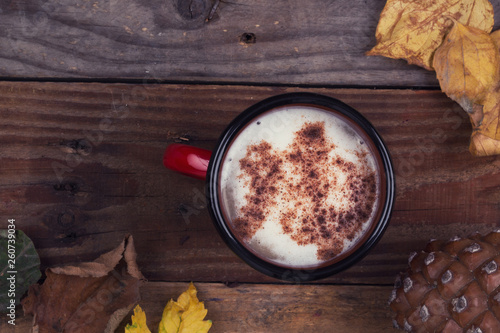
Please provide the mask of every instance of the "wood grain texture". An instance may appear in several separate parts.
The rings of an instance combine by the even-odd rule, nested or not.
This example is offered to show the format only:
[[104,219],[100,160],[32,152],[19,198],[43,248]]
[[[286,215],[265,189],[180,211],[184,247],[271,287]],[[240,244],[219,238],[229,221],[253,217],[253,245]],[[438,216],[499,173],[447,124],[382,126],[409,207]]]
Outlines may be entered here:
[[[151,281],[278,282],[251,269],[228,249],[217,233],[205,207],[203,182],[165,170],[161,163],[164,147],[185,137],[191,145],[212,149],[219,135],[232,119],[247,107],[264,98],[281,93],[300,90],[296,88],[189,85],[153,85],[74,83],[26,83],[0,82],[0,153],[2,164],[0,175],[0,228],[6,225],[8,218],[15,218],[17,227],[31,237],[40,254],[43,268],[75,261],[92,260],[102,253],[113,248],[129,233],[133,234],[138,252],[138,262],[144,275]],[[347,271],[321,281],[325,283],[366,284],[392,284],[396,273],[405,268],[408,253],[423,247],[430,238],[446,238],[476,232],[488,232],[500,222],[500,157],[474,158],[467,152],[471,127],[466,114],[442,93],[434,91],[346,89],[300,89],[324,94],[338,98],[354,107],[373,123],[387,144],[393,158],[397,182],[397,196],[392,218],[384,237],[368,256]]]
[[[399,332],[392,328],[391,311],[386,303],[392,287],[361,286],[356,289],[343,286],[323,285],[290,285],[277,287],[273,285],[241,285],[229,287],[222,284],[206,283],[194,283],[198,290],[198,298],[205,303],[208,313],[206,319],[210,319],[213,323],[210,333],[245,332],[286,332],[301,333],[312,332],[365,333],[368,327],[370,333],[378,333]],[[148,327],[155,333],[164,307],[170,298],[176,299],[187,287],[188,283],[174,283],[150,282],[141,288],[141,299],[139,303],[147,315]],[[0,321],[0,329],[1,333],[24,333],[29,331],[32,317],[22,317],[20,309],[15,328]],[[124,326],[131,320],[129,315],[115,332],[123,332]]]
[[[0,5],[0,77],[23,78],[122,79],[217,82],[243,82],[285,84],[360,86],[438,86],[434,73],[415,66],[408,66],[405,61],[365,56],[365,52],[375,45],[375,30],[385,1],[349,0],[291,0],[285,1],[263,0],[250,1],[180,0],[111,0],[107,1],[53,0],[5,0]],[[495,22],[500,22],[500,1],[494,0]],[[255,36],[247,40],[246,33]]]

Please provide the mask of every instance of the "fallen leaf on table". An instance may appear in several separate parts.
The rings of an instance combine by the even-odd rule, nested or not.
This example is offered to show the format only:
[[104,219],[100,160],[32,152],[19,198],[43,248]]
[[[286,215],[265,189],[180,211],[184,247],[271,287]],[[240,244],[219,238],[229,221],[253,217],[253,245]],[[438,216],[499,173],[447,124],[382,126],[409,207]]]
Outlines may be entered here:
[[138,269],[136,262],[136,256],[132,236],[127,236],[117,248],[100,256],[96,261],[46,269],[46,278],[42,285],[35,284],[31,286],[28,295],[22,302],[25,314],[32,314],[34,317],[33,332],[45,333],[60,332],[113,332],[119,324],[139,299],[139,285],[144,278]]
[[482,117],[479,121],[473,122],[474,128],[469,149],[472,154],[478,156],[487,156],[500,154],[500,86],[498,86],[487,95],[484,105],[482,108]]
[[492,38],[495,43],[496,43],[497,47],[499,47],[500,49],[500,30],[497,30],[493,32],[492,31],[491,36]]
[[492,29],[494,22],[493,5],[487,0],[388,0],[381,14],[376,31],[377,44],[366,55],[379,55],[396,59],[406,59],[409,63],[421,66],[429,70],[433,70],[432,61],[435,50],[439,47],[452,24],[452,19],[459,22],[482,30],[489,33]]
[[452,99],[461,105],[470,116],[473,128],[469,149],[472,154],[478,156],[486,156],[500,154],[500,63],[500,33],[496,32],[489,34],[483,31],[456,22],[442,44],[436,51],[433,63],[442,90]]
[[483,134],[491,138],[496,140],[500,140],[500,87],[497,87],[495,90],[488,94],[488,97],[487,97],[483,107],[483,116],[482,120],[477,129]]
[[132,322],[132,324],[128,324],[125,328],[125,333],[151,333],[151,332],[147,326],[146,321],[146,315],[142,309],[138,304],[134,309],[134,313],[131,318]]
[[[33,243],[29,237],[22,230],[8,229],[1,229],[0,234],[0,312],[10,312],[10,310],[20,303],[20,299],[28,290],[29,286],[38,281],[41,277],[40,266],[40,260]],[[10,288],[13,283],[16,288]],[[15,305],[11,305],[13,300]]]
[[203,303],[198,300],[197,295],[197,291],[193,283],[190,284],[187,290],[181,294],[176,302],[171,299],[167,304],[163,312],[162,319],[159,325],[158,333],[195,333],[203,333],[208,332],[212,325],[211,320],[204,320],[207,313]]
[[462,106],[470,115],[472,113],[474,104],[483,105],[487,95],[498,83],[498,73],[500,66],[500,57],[498,48],[490,34],[476,28],[465,26],[458,22],[456,22],[442,44],[436,51],[434,56],[433,65],[442,90],[452,99]]
[[490,156],[500,154],[500,140],[495,140],[484,135],[479,132],[473,132],[471,139],[471,143],[469,148],[471,153],[476,156]]

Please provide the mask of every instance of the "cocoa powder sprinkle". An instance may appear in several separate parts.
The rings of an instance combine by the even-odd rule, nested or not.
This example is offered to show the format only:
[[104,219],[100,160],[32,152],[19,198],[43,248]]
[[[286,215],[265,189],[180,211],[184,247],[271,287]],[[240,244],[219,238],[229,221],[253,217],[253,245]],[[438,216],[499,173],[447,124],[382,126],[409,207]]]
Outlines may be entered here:
[[[241,173],[240,177],[246,181],[250,191],[245,197],[246,203],[241,209],[238,216],[233,223],[238,235],[245,240],[249,240],[261,228],[268,217],[277,210],[282,231],[287,234],[299,245],[315,244],[318,249],[317,254],[318,260],[324,261],[339,255],[344,249],[344,239],[353,240],[361,231],[364,225],[370,218],[375,205],[377,186],[375,172],[363,164],[357,165],[335,154],[336,146],[328,140],[325,134],[325,122],[307,122],[295,135],[293,141],[286,151],[278,151],[265,141],[249,146],[245,156],[239,162]],[[349,204],[343,207],[333,204],[336,198],[347,199]],[[363,162],[365,155],[358,156]],[[283,201],[290,204],[282,206]]]

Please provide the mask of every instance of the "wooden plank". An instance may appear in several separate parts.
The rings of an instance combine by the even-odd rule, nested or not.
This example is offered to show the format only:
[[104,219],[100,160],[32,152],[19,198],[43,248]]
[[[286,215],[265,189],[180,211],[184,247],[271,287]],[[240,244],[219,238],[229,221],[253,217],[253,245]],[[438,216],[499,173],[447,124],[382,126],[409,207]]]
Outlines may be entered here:
[[[243,82],[285,84],[360,86],[438,86],[434,73],[415,66],[408,66],[405,61],[365,56],[365,52],[375,45],[375,30],[385,1],[343,0],[328,1],[320,0],[303,1],[299,0],[282,1],[266,0],[247,1],[181,0],[112,0],[108,1],[52,0],[11,0],[0,3],[0,77],[24,78],[118,79],[218,82]],[[496,28],[500,27],[500,1],[494,0],[494,4]],[[213,19],[207,20],[216,4]]]
[[475,231],[488,232],[500,222],[500,157],[474,158],[467,151],[471,127],[465,113],[442,93],[434,91],[347,89],[305,89],[278,87],[249,87],[237,86],[32,83],[0,82],[0,155],[2,159],[0,178],[0,228],[11,218],[32,238],[41,256],[43,268],[74,261],[92,260],[102,253],[115,247],[127,233],[132,233],[136,241],[139,266],[146,277],[153,281],[260,282],[277,282],[250,268],[228,249],[213,227],[203,200],[204,183],[166,170],[161,163],[164,147],[181,137],[189,139],[189,144],[212,150],[219,135],[231,120],[245,108],[264,98],[281,93],[301,90],[317,92],[336,97],[356,108],[373,123],[387,143],[394,161],[397,181],[397,199],[389,228],[381,241],[367,257],[347,271],[321,281],[351,284],[391,284],[397,272],[404,269],[409,252],[422,248],[429,239],[462,236]]
[[[209,333],[226,332],[321,332],[356,333],[376,333],[399,332],[392,328],[391,313],[387,303],[391,287],[361,286],[357,288],[328,285],[288,285],[284,286],[268,285],[241,285],[230,288],[222,284],[204,283],[194,283],[198,290],[198,298],[205,303],[208,313],[206,319],[210,319],[213,323]],[[148,327],[155,333],[164,307],[170,298],[176,299],[187,287],[187,283],[172,283],[152,282],[142,287],[140,304],[147,315]],[[1,320],[0,330],[5,333],[28,333],[32,318],[22,316],[19,308],[15,329]],[[124,326],[131,320],[129,315],[115,332],[123,332]]]

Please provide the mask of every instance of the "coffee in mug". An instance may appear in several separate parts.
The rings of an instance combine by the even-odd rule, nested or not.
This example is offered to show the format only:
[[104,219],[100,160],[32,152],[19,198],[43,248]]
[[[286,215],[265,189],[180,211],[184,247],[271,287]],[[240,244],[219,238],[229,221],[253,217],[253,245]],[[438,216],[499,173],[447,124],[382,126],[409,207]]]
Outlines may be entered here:
[[231,142],[223,159],[220,180],[221,204],[225,215],[234,234],[251,251],[264,260],[286,267],[308,268],[322,265],[355,247],[372,224],[379,206],[381,179],[375,148],[360,128],[340,114],[309,105],[294,105],[280,107],[259,115],[244,127]]
[[310,93],[292,93],[271,97],[250,107],[236,117],[221,135],[213,151],[206,150],[186,145],[173,144],[167,147],[164,156],[164,165],[168,168],[195,178],[206,180],[206,194],[209,212],[216,228],[227,245],[250,266],[265,274],[280,279],[300,282],[320,279],[346,269],[366,255],[382,236],[388,224],[394,202],[395,184],[392,163],[386,146],[372,125],[354,109],[334,98]]

